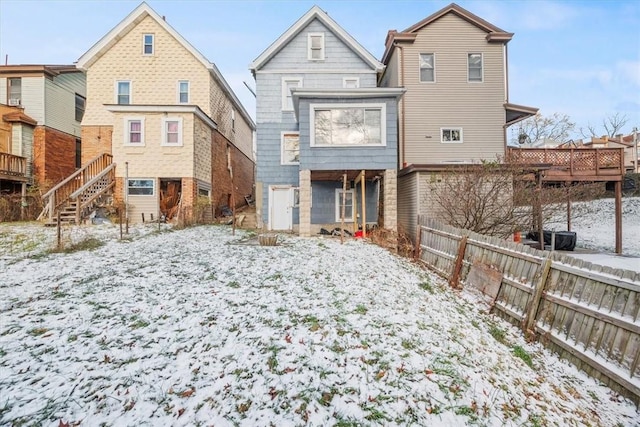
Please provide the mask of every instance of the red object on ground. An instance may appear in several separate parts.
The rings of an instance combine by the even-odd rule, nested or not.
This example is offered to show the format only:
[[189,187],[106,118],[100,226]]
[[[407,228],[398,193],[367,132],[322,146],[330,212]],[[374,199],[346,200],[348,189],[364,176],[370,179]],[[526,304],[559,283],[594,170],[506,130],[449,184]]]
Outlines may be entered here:
[[357,238],[362,238],[363,236],[363,231],[361,230],[359,230],[355,232],[354,237]]

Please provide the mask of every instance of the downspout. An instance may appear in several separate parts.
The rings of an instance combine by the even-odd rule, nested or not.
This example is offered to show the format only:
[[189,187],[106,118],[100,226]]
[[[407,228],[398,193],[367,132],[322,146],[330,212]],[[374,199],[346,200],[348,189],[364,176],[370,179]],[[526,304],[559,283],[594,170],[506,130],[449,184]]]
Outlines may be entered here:
[[[405,142],[405,135],[406,137],[405,128],[405,96],[402,96],[401,101],[401,114],[402,118],[401,123],[401,149],[402,153],[401,164],[402,168],[406,167]],[[400,76],[401,82],[400,87],[404,88],[404,77],[405,69],[403,47],[396,43],[395,46],[399,49],[400,59]]]
[[[508,54],[507,49],[507,45],[505,42],[503,45],[503,59],[504,79],[504,83],[505,103],[509,103],[509,94],[508,73],[508,60],[507,56]],[[507,152],[507,125],[506,124],[503,127],[503,143],[505,155],[506,158]],[[504,118],[506,123],[506,121],[506,117]],[[505,111],[505,115],[506,116],[506,109]]]

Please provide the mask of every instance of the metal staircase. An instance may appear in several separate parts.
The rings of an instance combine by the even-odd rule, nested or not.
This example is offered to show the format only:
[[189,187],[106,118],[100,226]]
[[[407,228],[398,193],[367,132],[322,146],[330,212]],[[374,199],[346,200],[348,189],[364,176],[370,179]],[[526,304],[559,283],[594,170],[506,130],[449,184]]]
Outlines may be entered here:
[[59,216],[60,222],[80,224],[81,220],[87,217],[104,198],[111,194],[115,183],[115,168],[116,164],[112,163],[112,155],[104,153],[93,159],[83,167],[48,191],[43,197],[44,208],[37,220],[45,220],[45,225],[56,225]]

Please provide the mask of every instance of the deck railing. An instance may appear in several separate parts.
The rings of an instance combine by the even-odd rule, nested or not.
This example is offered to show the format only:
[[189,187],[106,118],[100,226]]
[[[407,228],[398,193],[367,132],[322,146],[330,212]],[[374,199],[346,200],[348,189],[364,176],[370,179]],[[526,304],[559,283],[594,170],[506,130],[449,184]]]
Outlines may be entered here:
[[0,175],[4,176],[13,177],[11,176],[20,177],[26,177],[27,167],[27,158],[7,153],[0,153]]
[[52,222],[56,211],[68,203],[72,194],[90,182],[99,175],[112,164],[112,154],[103,153],[92,160],[86,165],[55,186],[43,195],[43,203],[45,207],[39,217],[39,220],[46,217]]
[[596,179],[600,177],[604,178],[624,174],[624,148],[619,148],[508,148],[507,153],[507,161],[512,164],[523,165],[536,165],[548,167],[547,177],[559,176],[568,177],[592,177]]

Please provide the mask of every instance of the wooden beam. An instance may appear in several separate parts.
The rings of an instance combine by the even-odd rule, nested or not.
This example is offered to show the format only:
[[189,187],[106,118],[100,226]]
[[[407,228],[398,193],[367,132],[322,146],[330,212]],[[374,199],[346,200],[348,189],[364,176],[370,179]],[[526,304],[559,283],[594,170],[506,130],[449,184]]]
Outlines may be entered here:
[[[347,173],[343,174],[343,190],[342,197],[341,220],[341,228],[340,235],[341,245],[344,241],[344,223],[345,219],[346,201],[347,179]],[[354,214],[355,216],[355,211]]]
[[621,202],[622,194],[622,181],[615,181],[615,226],[616,246],[615,250],[617,254],[622,254],[622,200]]
[[360,181],[365,179],[365,170],[362,170],[357,176],[354,181],[354,186],[361,182]]
[[365,191],[366,193],[365,178],[364,180],[365,174],[365,170],[362,170],[358,177],[360,179],[361,187],[361,197],[362,201],[361,205],[362,213],[362,238],[366,237],[366,198]]
[[538,171],[537,176],[537,189],[536,187],[537,196],[535,201],[536,205],[537,217],[537,222],[539,237],[539,249],[544,251],[544,237],[543,230],[542,193],[542,173]]

